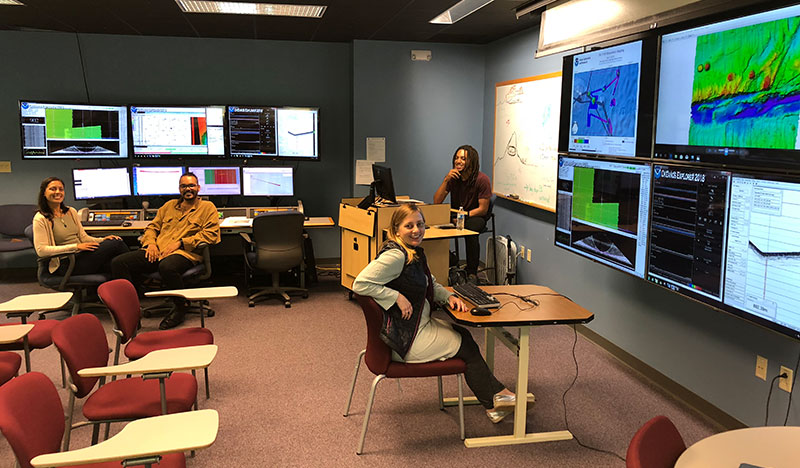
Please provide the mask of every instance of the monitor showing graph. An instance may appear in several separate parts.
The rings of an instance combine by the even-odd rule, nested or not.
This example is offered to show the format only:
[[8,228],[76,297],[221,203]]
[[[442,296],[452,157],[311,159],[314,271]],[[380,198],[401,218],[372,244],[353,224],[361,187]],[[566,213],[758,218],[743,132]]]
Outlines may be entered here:
[[225,155],[224,132],[224,118],[225,108],[221,106],[196,107],[130,106],[131,123],[134,157],[163,157],[214,156],[221,157]]
[[179,195],[179,184],[180,178],[184,171],[184,167],[167,167],[163,166],[153,167],[147,167],[135,166],[133,169],[133,190],[135,195],[140,196],[175,195]]
[[118,168],[102,168],[72,169],[73,178],[74,196],[76,200],[82,200],[115,197],[124,197],[131,196],[131,186],[129,169],[126,167]]
[[196,175],[201,188],[198,194],[203,196],[214,195],[241,195],[240,178],[240,172],[239,167],[233,166],[225,166],[223,167],[188,167],[189,171]]
[[318,140],[318,108],[246,106],[228,106],[227,111],[229,126],[229,152],[232,157],[253,157],[269,159],[291,159],[314,160],[319,159]]
[[21,128],[22,158],[29,159],[128,158],[127,120],[127,108],[123,106],[43,103],[24,101],[19,102]]
[[560,156],[558,164],[555,245],[587,257],[601,263],[642,278],[646,271],[647,238],[650,186],[650,164],[591,159]]
[[767,167],[800,170],[800,82],[797,78],[800,51],[796,45],[800,26],[800,4],[663,35],[661,43],[661,57],[654,154],[655,158],[736,166]]
[[294,196],[293,173],[293,169],[290,167],[242,167],[242,181],[243,195],[248,196]]

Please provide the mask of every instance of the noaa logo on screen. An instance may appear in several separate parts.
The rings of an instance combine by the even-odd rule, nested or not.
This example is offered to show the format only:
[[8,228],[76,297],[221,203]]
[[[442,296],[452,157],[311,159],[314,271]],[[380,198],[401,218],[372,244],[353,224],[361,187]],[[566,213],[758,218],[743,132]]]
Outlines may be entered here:
[[29,103],[25,102],[23,102],[22,101],[21,106],[24,109],[28,109],[29,107]]
[[579,61],[578,57],[575,57],[574,65],[575,63],[576,67],[579,63]]
[[563,167],[564,163],[564,159],[563,158],[559,158],[559,166],[562,167]]
[[137,110],[137,108],[132,106],[131,108],[131,112],[136,112]]
[[661,174],[661,167],[659,166],[655,166],[654,169],[654,176],[656,179],[660,178]]

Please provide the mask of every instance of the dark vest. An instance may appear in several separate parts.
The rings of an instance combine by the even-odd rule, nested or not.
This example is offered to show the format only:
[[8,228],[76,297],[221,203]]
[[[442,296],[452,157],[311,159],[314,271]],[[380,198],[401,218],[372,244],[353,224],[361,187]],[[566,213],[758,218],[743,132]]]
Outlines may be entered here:
[[[384,312],[381,333],[381,339],[404,360],[417,333],[426,299],[433,306],[433,283],[431,278],[424,251],[421,247],[416,247],[417,260],[405,264],[400,276],[385,285],[387,287],[397,291],[408,299],[412,306],[412,316],[408,319],[404,319],[400,310],[396,303]],[[399,249],[407,260],[407,252],[399,245],[392,241],[388,241],[379,252],[378,257],[384,252],[393,249]]]

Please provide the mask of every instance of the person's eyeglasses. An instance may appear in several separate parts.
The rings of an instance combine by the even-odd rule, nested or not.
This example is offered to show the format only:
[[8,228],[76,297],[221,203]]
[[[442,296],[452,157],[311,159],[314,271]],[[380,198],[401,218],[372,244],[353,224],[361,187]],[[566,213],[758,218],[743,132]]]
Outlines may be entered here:
[[193,188],[197,187],[197,184],[182,184],[178,187],[181,189],[186,189]]

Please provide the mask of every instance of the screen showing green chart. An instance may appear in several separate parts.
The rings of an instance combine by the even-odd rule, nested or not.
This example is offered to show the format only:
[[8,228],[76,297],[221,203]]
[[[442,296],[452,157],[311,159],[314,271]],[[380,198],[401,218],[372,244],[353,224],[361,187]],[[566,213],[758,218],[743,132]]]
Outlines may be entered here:
[[127,130],[127,108],[123,106],[43,103],[20,101],[22,157],[28,159],[128,158]]
[[555,244],[596,261],[639,277],[644,277],[646,269],[647,241],[651,168],[649,164],[621,162],[560,156],[558,169]]

